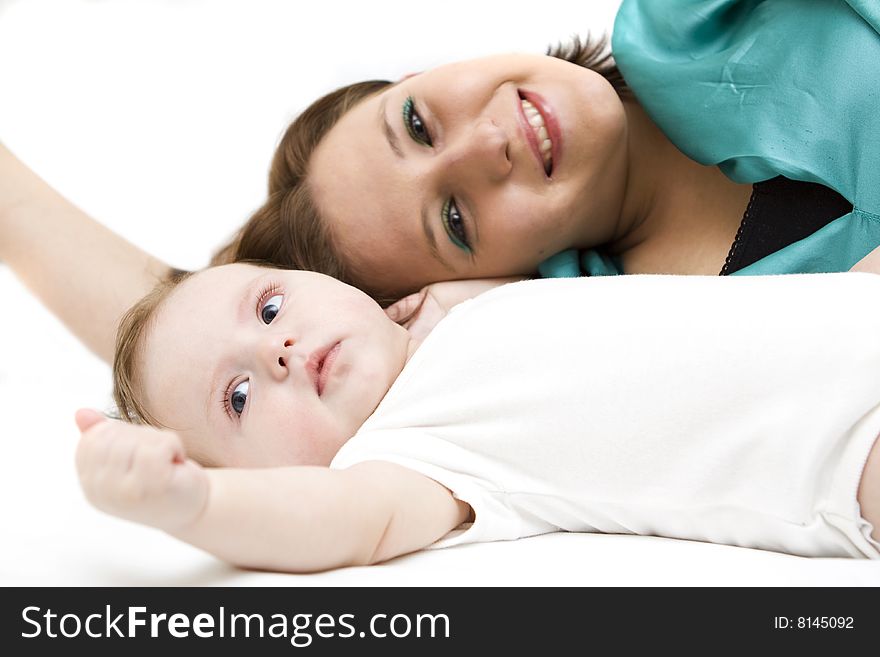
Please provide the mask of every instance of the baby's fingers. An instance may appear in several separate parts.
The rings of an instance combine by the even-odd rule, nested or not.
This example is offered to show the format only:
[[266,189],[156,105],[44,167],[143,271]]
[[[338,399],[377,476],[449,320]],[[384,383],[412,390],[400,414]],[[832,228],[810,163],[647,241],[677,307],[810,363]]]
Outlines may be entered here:
[[75,417],[76,423],[81,433],[85,432],[98,423],[105,421],[106,418],[100,413],[92,409],[84,409],[86,408],[77,410]]
[[166,485],[172,476],[174,468],[185,460],[185,452],[181,441],[177,434],[170,432],[155,432],[153,435],[145,436],[139,446],[133,466],[133,475],[144,481],[149,482],[158,487]]
[[77,412],[77,424],[88,427],[83,431],[76,452],[76,467],[83,485],[105,487],[115,481],[131,473],[141,445],[140,434],[142,429],[111,420],[105,419],[89,424],[92,419],[91,412]]
[[[81,477],[86,473],[91,473],[107,463],[111,449],[114,445],[109,434],[110,424],[104,420],[89,424],[90,416],[81,422],[82,415],[88,412],[82,411],[77,413],[77,423],[81,428],[82,433],[77,448],[75,457],[77,469]],[[87,428],[82,429],[83,425]]]

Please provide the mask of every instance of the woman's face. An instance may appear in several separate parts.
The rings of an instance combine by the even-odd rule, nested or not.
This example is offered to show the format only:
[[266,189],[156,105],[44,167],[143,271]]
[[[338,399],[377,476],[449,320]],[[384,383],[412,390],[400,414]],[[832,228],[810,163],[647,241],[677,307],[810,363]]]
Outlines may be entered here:
[[329,131],[311,157],[309,182],[316,202],[344,258],[368,290],[400,295],[439,280],[531,274],[544,259],[566,248],[594,246],[610,240],[615,232],[626,185],[626,125],[623,104],[607,80],[588,69],[548,56],[505,55],[451,64],[412,76],[355,106]]

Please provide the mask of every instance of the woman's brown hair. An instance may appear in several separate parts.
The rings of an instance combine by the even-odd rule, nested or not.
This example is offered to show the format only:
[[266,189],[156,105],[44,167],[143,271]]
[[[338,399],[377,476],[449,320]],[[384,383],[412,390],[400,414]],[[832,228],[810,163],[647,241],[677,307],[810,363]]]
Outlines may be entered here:
[[[357,272],[348,267],[314,201],[307,180],[309,163],[312,153],[326,134],[347,111],[363,100],[393,84],[389,81],[374,80],[343,87],[324,96],[307,108],[286,130],[276,151],[270,168],[268,198],[227,245],[220,249],[211,260],[212,265],[244,260],[261,261],[280,267],[306,269],[329,275],[364,290],[384,307],[398,299],[384,291],[365,287]],[[628,95],[628,89],[611,55],[606,37],[581,39],[576,36],[567,44],[548,48],[547,54],[590,69],[602,75],[622,97]]]

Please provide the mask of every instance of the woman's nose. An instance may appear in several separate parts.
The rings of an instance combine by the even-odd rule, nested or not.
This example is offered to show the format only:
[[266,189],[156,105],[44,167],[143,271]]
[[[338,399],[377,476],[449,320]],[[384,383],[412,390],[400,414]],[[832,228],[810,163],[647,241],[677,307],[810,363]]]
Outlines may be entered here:
[[462,132],[450,152],[451,165],[470,180],[475,176],[483,176],[494,182],[500,182],[510,173],[512,166],[509,150],[510,142],[504,129],[489,119],[481,119],[474,125],[472,130]]
[[292,338],[282,337],[276,334],[265,336],[261,342],[259,349],[260,362],[262,366],[271,377],[276,380],[283,380],[289,376],[293,358],[292,349],[295,342]]

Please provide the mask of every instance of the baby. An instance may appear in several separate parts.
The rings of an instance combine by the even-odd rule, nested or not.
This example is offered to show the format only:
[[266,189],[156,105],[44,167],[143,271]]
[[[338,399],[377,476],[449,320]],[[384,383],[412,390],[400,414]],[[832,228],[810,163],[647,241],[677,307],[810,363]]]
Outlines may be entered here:
[[423,304],[411,296],[385,311],[359,290],[319,274],[238,264],[208,269],[156,290],[132,309],[120,328],[116,357],[117,401],[123,416],[151,427],[111,421],[92,411],[79,411],[78,473],[88,500],[104,511],[166,531],[239,566],[302,572],[378,562],[415,550],[473,541],[504,540],[560,530],[658,535],[769,549],[810,556],[880,557],[880,448],[874,448],[880,425],[880,306],[860,301],[880,297],[880,278],[872,273],[731,278],[658,276],[535,280],[509,283],[463,302],[499,282],[444,283],[429,288]]

